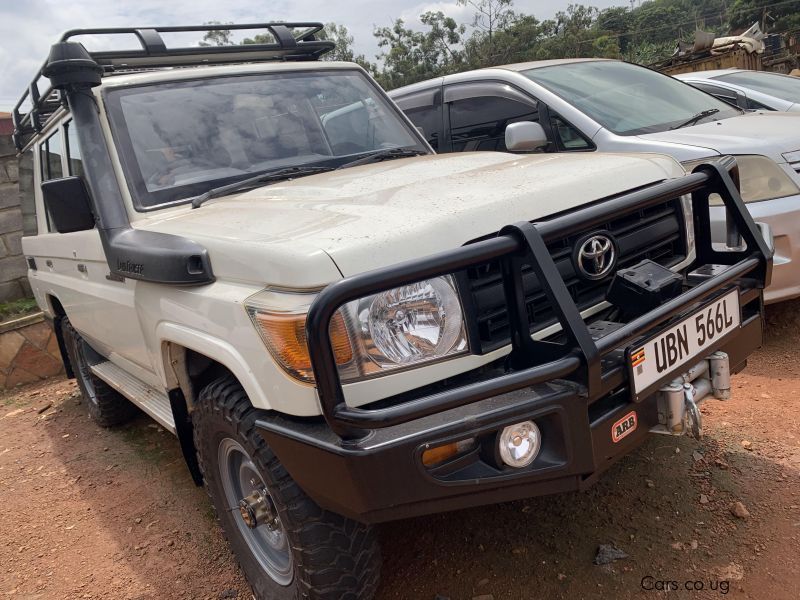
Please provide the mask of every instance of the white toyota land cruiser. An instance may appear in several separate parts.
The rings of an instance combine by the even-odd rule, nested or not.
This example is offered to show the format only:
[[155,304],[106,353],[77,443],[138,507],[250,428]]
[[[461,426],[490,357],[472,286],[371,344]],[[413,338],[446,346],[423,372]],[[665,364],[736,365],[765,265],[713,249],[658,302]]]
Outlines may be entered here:
[[[36,300],[54,324],[68,375],[77,379],[92,417],[102,426],[120,425],[140,409],[177,435],[194,481],[203,485],[257,598],[370,598],[377,588],[380,563],[373,522],[586,487],[652,432],[700,435],[699,400],[729,396],[729,373],[741,368],[762,337],[762,291],[772,269],[771,248],[738,196],[736,164],[729,160],[698,166],[691,175],[664,155],[518,155],[498,153],[433,154],[419,133],[363,70],[353,64],[314,61],[332,45],[315,37],[319,23],[263,24],[275,40],[243,47],[167,48],[160,33],[203,30],[209,27],[78,30],[64,35],[14,112],[28,227],[23,243]],[[116,34],[136,35],[142,49],[89,52],[76,38]],[[728,208],[729,245],[710,243],[709,195]]]

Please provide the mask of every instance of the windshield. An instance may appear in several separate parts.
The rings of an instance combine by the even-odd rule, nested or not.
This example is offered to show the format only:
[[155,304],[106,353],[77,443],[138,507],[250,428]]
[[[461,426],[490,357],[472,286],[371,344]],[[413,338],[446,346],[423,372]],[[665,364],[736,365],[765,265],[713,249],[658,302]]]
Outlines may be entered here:
[[427,150],[396,110],[359,71],[326,71],[279,73],[213,78],[109,90],[106,100],[122,160],[137,207],[144,209],[187,200],[218,186],[284,167],[307,166],[339,166],[365,153],[392,148]]
[[703,111],[714,109],[720,111],[706,117],[714,120],[739,115],[740,111],[706,93],[669,77],[642,67],[615,61],[587,61],[526,70],[521,73],[556,94],[610,131],[620,135],[632,135],[664,131],[683,124]]
[[775,97],[783,100],[795,103],[800,102],[800,78],[781,74],[761,72],[736,72],[712,78],[718,80],[740,85]]

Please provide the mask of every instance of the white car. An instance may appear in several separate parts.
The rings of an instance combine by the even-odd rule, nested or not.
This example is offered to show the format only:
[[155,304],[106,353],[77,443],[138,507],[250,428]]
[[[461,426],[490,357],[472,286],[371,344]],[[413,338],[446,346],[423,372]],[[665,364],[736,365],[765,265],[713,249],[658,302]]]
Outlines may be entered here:
[[[701,435],[699,401],[730,396],[730,373],[739,370],[762,339],[763,291],[772,270],[771,249],[741,202],[731,160],[708,162],[689,175],[673,158],[654,154],[517,155],[498,153],[435,155],[412,124],[358,64],[314,61],[334,44],[316,39],[321,23],[268,23],[274,42],[237,47],[168,48],[160,34],[215,26],[73,31],[65,34],[14,111],[28,229],[22,241],[36,300],[54,325],[68,376],[76,377],[90,415],[102,426],[120,426],[141,409],[178,437],[194,481],[203,485],[257,599],[372,598],[378,586],[381,556],[371,523],[586,487],[612,464],[637,447],[651,433]],[[725,202],[739,240],[728,248],[712,245],[708,214],[711,194]],[[142,50],[90,52],[72,39],[112,34],[138,36]]]
[[[515,150],[557,152],[656,152],[669,154],[689,168],[714,156],[734,155],[739,163],[742,196],[755,220],[771,225],[776,247],[774,280],[764,296],[769,303],[800,296],[800,114],[745,112],[672,78],[640,66],[612,60],[596,59],[565,59],[514,64],[454,74],[393,90],[390,95],[440,153],[473,150]],[[505,144],[505,129],[510,123],[514,129],[528,127],[528,134],[514,136],[522,146],[512,149]],[[718,207],[712,215],[720,241],[724,238],[725,211]],[[533,123],[538,132],[530,133],[530,126],[521,126],[520,122]]]
[[770,72],[745,70],[732,68],[679,74],[672,76],[678,79],[733,105],[746,110],[759,110],[800,112],[800,77]]

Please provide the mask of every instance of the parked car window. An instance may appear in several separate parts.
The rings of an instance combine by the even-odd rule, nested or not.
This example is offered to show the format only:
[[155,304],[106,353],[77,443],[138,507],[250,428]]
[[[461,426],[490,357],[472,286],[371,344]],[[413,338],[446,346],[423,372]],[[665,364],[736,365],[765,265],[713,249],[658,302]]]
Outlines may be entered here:
[[69,174],[82,177],[84,173],[82,159],[78,143],[76,130],[72,122],[68,122],[65,126],[67,145],[67,153]]
[[722,75],[714,78],[719,80],[744,86],[751,89],[791,102],[796,102],[800,101],[800,78],[776,73],[762,72],[733,72],[733,73]]
[[34,236],[38,234],[38,227],[37,223],[35,201],[34,154],[32,150],[20,155],[19,160],[19,189],[20,205],[23,222],[23,236]]
[[40,144],[41,157],[42,181],[63,177],[62,155],[63,151],[62,132],[60,128]]
[[773,111],[777,109],[770,107],[765,105],[750,98],[745,98],[747,110],[764,110]]
[[717,109],[708,119],[720,119],[735,116],[742,112],[727,104],[670,77],[645,68],[618,61],[584,61],[525,70],[522,74],[551,91],[606,128],[619,135],[632,135],[664,131],[683,123],[704,110]]
[[738,98],[736,92],[722,87],[710,84],[698,82],[691,82],[690,85],[707,93],[731,105],[738,107]]
[[409,109],[404,111],[415,126],[421,130],[422,134],[434,150],[439,150],[439,140],[441,125],[441,113],[440,106],[425,106]]
[[577,151],[594,149],[594,145],[587,139],[574,127],[558,115],[553,114],[550,119],[551,125],[559,150],[564,151]]
[[521,121],[539,121],[538,109],[535,105],[524,103],[501,97],[480,96],[461,99],[449,103],[452,151],[506,151],[505,142],[505,129],[508,124]]

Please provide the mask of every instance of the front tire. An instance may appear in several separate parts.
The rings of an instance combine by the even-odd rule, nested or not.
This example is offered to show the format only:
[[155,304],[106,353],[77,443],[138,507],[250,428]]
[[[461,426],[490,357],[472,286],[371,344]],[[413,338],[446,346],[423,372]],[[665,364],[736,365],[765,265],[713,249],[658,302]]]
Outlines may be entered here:
[[[256,598],[290,600],[302,598],[326,600],[366,600],[374,597],[379,579],[380,559],[376,537],[370,527],[323,509],[310,499],[294,481],[257,431],[255,425],[258,411],[253,408],[240,384],[230,376],[224,376],[203,389],[193,412],[194,440],[205,486],[222,527]],[[246,525],[239,509],[239,502],[254,491],[263,495],[276,518],[253,529]]]
[[91,418],[102,427],[112,427],[124,424],[129,421],[139,413],[138,408],[106,383],[90,371],[90,363],[90,358],[101,360],[70,323],[69,319],[65,316],[61,320],[60,326],[68,357],[76,379]]

